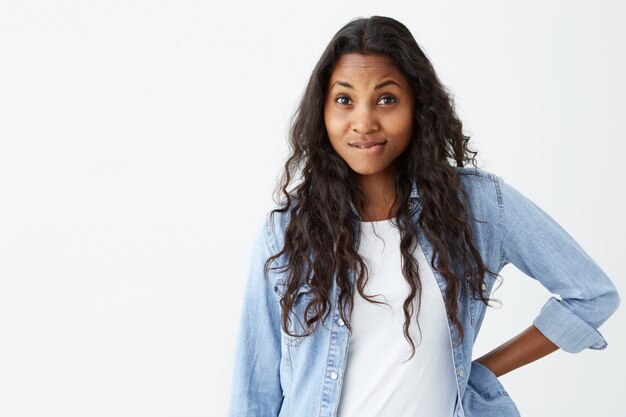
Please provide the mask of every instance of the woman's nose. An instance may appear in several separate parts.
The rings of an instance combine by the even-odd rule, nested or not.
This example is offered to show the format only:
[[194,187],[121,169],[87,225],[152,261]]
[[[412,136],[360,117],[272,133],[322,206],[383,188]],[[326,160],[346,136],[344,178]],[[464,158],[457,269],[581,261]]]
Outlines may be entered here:
[[379,128],[377,117],[373,109],[369,106],[357,106],[353,113],[353,117],[351,126],[353,131],[361,134],[365,134],[377,131]]

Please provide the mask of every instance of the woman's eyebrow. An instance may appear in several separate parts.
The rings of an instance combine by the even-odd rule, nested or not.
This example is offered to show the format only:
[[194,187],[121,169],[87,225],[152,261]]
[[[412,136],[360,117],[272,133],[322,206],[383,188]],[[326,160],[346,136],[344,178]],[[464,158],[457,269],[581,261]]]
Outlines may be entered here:
[[354,87],[350,84],[344,81],[337,80],[330,86],[331,90],[335,85],[339,85],[348,88],[353,89]]
[[[400,89],[401,87],[399,83],[395,81],[390,79],[382,82],[376,85],[374,88],[376,90],[392,84],[397,85]],[[344,87],[352,89],[354,88],[352,85],[347,82],[338,80],[336,82],[331,85],[331,89],[337,84]]]
[[400,88],[402,88],[399,83],[391,79],[390,79],[376,85],[375,88],[375,89],[379,89],[391,84],[393,84],[399,87]]

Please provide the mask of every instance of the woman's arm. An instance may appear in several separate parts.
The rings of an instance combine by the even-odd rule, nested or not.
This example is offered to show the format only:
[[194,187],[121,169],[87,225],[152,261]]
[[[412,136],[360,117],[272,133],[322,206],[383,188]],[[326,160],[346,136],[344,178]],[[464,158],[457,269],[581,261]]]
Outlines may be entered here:
[[553,343],[547,338],[533,325],[532,325],[516,336],[476,360],[477,361],[488,368],[498,377],[526,364],[530,363],[559,349],[559,347]]
[[603,270],[557,222],[542,209],[496,174],[496,186],[498,194],[501,248],[500,253],[500,271],[507,263],[512,263],[524,274],[538,281],[556,297],[550,297],[530,326],[518,335],[475,360],[492,371],[496,376],[500,376],[560,349],[567,352],[576,353],[588,348],[598,350],[605,349],[608,344],[597,328],[612,315],[620,304],[620,298],[613,283]]
[[[228,417],[264,417],[277,416],[282,406],[283,396],[280,380],[279,369],[281,356],[280,310],[275,298],[272,282],[264,277],[263,270],[264,261],[274,252],[270,244],[270,232],[267,219],[258,230],[249,259],[249,266],[238,330],[233,367]],[[216,279],[226,279],[221,276]],[[271,277],[272,271],[267,274]]]
[[[577,353],[585,349],[603,350],[608,344],[598,329],[615,311],[620,303],[620,297],[611,279],[567,231],[542,209],[512,186],[496,176],[499,198],[501,233],[500,270],[510,262],[526,275],[538,281],[555,296],[549,298],[531,324],[551,342],[566,352]],[[514,348],[522,351],[517,355],[532,359],[549,347],[533,329],[519,335],[520,341],[510,341]],[[522,358],[510,362],[523,362]]]

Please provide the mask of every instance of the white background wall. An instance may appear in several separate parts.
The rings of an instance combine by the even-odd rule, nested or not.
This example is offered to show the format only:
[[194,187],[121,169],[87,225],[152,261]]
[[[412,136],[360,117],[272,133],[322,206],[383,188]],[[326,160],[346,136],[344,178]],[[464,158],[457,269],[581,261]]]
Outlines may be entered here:
[[[499,174],[552,215],[612,277],[624,299],[625,173],[626,135],[623,124],[626,107],[626,7],[619,1],[432,2],[318,1],[300,5],[295,2],[121,1],[2,1],[0,5],[0,416],[217,416],[226,414],[235,341],[252,235],[271,203],[271,192],[287,153],[286,126],[317,59],[335,32],[351,18],[376,14],[393,16],[407,25],[454,96],[467,133],[471,134],[482,168]],[[622,306],[600,330],[610,344],[606,350],[571,354],[561,350],[500,378],[524,416],[618,416],[622,410],[626,309]],[[503,308],[489,310],[474,352],[476,358],[526,328],[551,294],[510,265],[503,270],[504,285],[492,295],[504,301]]]

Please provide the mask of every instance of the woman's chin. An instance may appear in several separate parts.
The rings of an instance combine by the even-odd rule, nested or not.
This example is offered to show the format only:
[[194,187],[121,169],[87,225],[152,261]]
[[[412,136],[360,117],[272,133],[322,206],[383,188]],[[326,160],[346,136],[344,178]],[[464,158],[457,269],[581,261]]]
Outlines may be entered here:
[[365,167],[367,168],[360,167],[352,168],[352,169],[355,173],[356,174],[362,176],[371,176],[376,175],[381,173],[383,171],[380,169],[376,169]]

